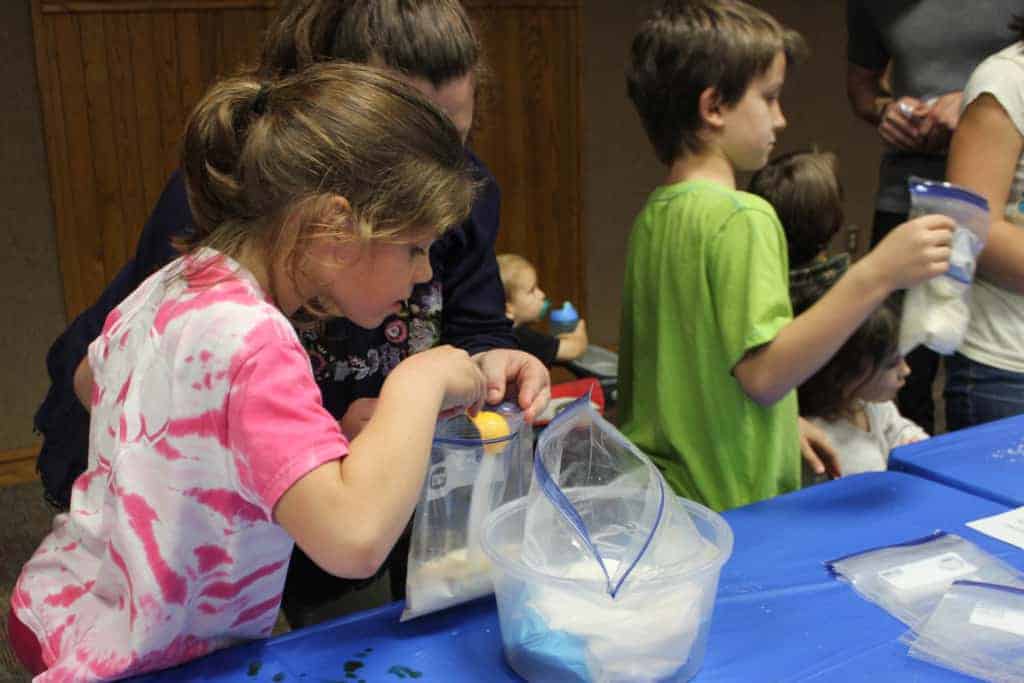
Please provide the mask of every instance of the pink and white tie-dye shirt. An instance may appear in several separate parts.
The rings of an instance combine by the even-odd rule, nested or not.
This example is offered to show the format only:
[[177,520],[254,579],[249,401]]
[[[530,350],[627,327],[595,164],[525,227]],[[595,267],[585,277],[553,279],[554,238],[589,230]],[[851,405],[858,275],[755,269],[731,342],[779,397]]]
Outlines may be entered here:
[[177,260],[148,279],[108,317],[101,335],[89,348],[89,360],[94,376],[88,469],[75,482],[69,514],[57,516],[53,530],[22,570],[11,602],[17,616],[38,637],[48,669],[37,681],[108,679],[174,665],[238,641],[269,635],[275,622],[293,541],[271,516],[275,503],[294,482],[319,465],[345,455],[348,445],[333,417],[323,409],[307,356],[292,327],[247,271],[219,253],[204,249],[195,255]]

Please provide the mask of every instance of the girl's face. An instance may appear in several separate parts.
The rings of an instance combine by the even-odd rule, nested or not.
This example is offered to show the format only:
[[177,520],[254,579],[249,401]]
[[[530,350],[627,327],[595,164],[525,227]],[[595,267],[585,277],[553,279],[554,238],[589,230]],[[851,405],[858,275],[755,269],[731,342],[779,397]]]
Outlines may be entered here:
[[545,294],[538,286],[536,271],[531,267],[523,272],[519,284],[508,293],[508,300],[506,306],[508,316],[517,324],[533,322],[539,320],[544,307]]
[[329,302],[339,314],[365,329],[377,328],[390,316],[399,312],[403,304],[410,296],[415,285],[430,281],[433,276],[429,258],[429,250],[434,240],[432,236],[412,243],[393,243],[372,242],[368,244],[350,243],[336,244],[329,248],[329,258],[315,258],[310,269],[314,293]]
[[734,168],[741,171],[756,171],[766,164],[776,141],[776,135],[787,125],[781,109],[780,97],[786,74],[786,59],[784,53],[779,52],[766,72],[752,80],[740,101],[734,106],[724,108],[722,115],[723,121],[721,149]]
[[857,390],[855,397],[868,402],[883,402],[893,400],[900,389],[904,386],[905,382],[911,371],[904,359],[898,352],[893,352]]

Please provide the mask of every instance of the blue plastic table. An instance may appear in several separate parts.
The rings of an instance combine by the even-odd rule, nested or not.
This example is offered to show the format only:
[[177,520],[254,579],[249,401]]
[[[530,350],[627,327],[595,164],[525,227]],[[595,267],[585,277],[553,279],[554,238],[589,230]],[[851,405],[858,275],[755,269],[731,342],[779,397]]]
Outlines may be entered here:
[[[829,577],[822,562],[870,547],[913,539],[939,528],[959,534],[1024,569],[1024,553],[962,526],[966,521],[1005,511],[1007,507],[918,477],[890,472],[849,477],[725,513],[735,535],[735,551],[722,573],[705,661],[696,681],[827,680],[883,680],[967,680],[957,674],[911,659],[897,639],[907,629],[884,611],[858,597],[850,587]],[[148,678],[151,682],[195,680],[259,682],[282,681],[519,681],[502,659],[499,627],[493,598],[489,598],[399,625],[400,603],[361,613],[268,640],[238,646]]]
[[890,468],[907,472],[943,483],[1013,507],[1024,506],[1024,415],[1001,420],[946,434],[893,450],[890,459]]

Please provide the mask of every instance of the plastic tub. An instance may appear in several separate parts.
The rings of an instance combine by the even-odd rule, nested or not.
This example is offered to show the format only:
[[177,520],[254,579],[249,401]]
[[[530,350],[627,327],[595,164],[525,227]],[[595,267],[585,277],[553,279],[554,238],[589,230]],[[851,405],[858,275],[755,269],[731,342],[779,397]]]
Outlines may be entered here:
[[[679,499],[703,538],[713,546],[700,562],[685,564],[680,572],[655,583],[638,584],[616,598],[579,590],[578,582],[537,572],[520,561],[527,497],[498,507],[485,521],[481,547],[490,559],[505,657],[512,669],[529,681],[687,681],[699,671],[704,655],[721,568],[731,555],[733,543],[732,530],[720,515],[692,501]],[[545,617],[535,608],[542,596],[548,609]],[[550,605],[565,605],[563,612],[552,616]]]

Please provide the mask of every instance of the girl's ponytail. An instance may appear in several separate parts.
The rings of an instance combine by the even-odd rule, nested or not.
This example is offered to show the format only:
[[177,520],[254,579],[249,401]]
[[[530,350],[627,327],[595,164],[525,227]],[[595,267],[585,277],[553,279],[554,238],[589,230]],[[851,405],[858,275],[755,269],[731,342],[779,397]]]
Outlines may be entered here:
[[[193,232],[178,245],[187,251],[204,245],[235,257],[248,243],[285,262],[293,277],[301,267],[305,242],[323,237],[361,240],[409,241],[440,232],[464,220],[472,205],[476,184],[471,175],[458,131],[448,117],[414,88],[377,68],[339,62],[314,65],[294,75],[263,81],[253,75],[230,78],[217,83],[204,95],[187,122],[181,162],[195,224]],[[350,208],[343,216],[324,213],[332,197],[345,197]]]
[[241,167],[242,158],[251,125],[266,105],[270,88],[251,77],[238,77],[220,81],[209,90],[198,104],[187,122],[182,149],[182,166],[187,179],[189,203],[195,222],[193,233],[184,241],[189,246],[202,242],[219,226],[229,221],[251,216],[253,207],[247,206]]

